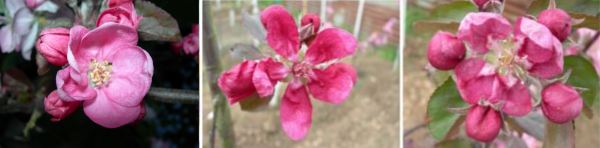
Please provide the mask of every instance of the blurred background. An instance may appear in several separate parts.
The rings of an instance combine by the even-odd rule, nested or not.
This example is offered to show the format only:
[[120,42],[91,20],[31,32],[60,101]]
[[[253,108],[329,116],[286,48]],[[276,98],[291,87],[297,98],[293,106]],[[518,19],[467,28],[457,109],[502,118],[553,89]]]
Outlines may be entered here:
[[[455,34],[461,19],[465,16],[466,12],[475,12],[479,10],[469,1],[465,0],[407,0],[406,21],[406,35],[404,53],[404,73],[403,116],[404,134],[403,144],[406,148],[429,147],[442,147],[446,146],[455,147],[459,147],[468,146],[470,141],[464,133],[464,128],[461,127],[458,141],[443,141],[439,139],[435,139],[428,130],[427,107],[429,99],[436,87],[442,84],[449,76],[448,72],[434,70],[428,65],[426,53],[429,41],[435,32],[439,30],[444,30]],[[582,115],[575,120],[575,141],[577,147],[597,147],[600,143],[600,130],[600,115],[600,106],[596,102],[593,112],[594,115],[592,119],[587,118]],[[505,11],[506,15],[509,19],[513,19],[524,14],[530,14],[535,16],[549,5],[547,0],[505,0]],[[596,0],[556,0],[557,7],[569,12],[582,14],[598,18],[600,10],[600,1]],[[537,122],[531,130],[539,134],[531,135],[537,137],[534,141],[540,142],[539,137],[543,136],[543,127],[545,120],[541,115],[533,118],[532,122]],[[595,25],[600,29],[600,21]],[[540,110],[536,110],[537,114],[541,114]]]
[[[358,81],[347,100],[339,105],[332,105],[311,98],[313,108],[312,127],[303,141],[292,141],[283,133],[280,123],[278,105],[271,105],[262,110],[250,112],[241,110],[239,104],[231,105],[225,105],[231,116],[232,134],[221,138],[219,130],[214,127],[215,122],[218,126],[225,122],[214,119],[215,114],[225,116],[216,112],[214,104],[219,104],[213,98],[223,98],[211,93],[210,88],[206,87],[202,90],[203,100],[203,147],[209,147],[212,142],[216,143],[216,147],[221,147],[223,140],[230,141],[238,147],[260,148],[283,147],[399,147],[399,61],[398,53],[399,49],[399,1],[394,0],[386,1],[356,1],[316,1],[312,0],[302,1],[239,1],[216,1],[204,2],[204,13],[210,12],[210,18],[203,18],[205,23],[210,19],[212,28],[214,35],[214,42],[202,42],[206,54],[207,50],[214,50],[219,65],[215,68],[205,61],[203,70],[217,69],[226,70],[241,62],[241,58],[236,57],[229,51],[233,46],[239,43],[247,44],[255,46],[264,53],[273,53],[271,48],[264,43],[255,40],[243,24],[244,12],[251,16],[259,16],[260,11],[269,6],[275,4],[283,5],[294,17],[297,24],[302,16],[308,12],[321,16],[322,26],[334,26],[345,30],[357,36],[359,47],[354,55],[346,58],[342,62],[352,64],[358,74]],[[209,73],[202,83],[208,86],[215,81],[220,72],[216,72],[214,76]],[[362,11],[358,9],[363,4]]]
[[[181,147],[199,147],[199,107],[198,103],[199,75],[199,67],[197,59],[194,55],[183,55],[182,49],[172,48],[172,42],[143,41],[139,40],[138,46],[148,51],[154,62],[154,73],[151,90],[144,100],[146,111],[144,119],[132,124],[113,129],[104,128],[91,121],[83,112],[81,107],[72,114],[59,122],[50,122],[51,116],[44,111],[43,98],[56,87],[54,77],[56,72],[61,67],[49,66],[50,70],[46,75],[38,76],[35,61],[27,61],[21,58],[19,53],[0,54],[0,64],[2,76],[0,90],[0,147],[4,148],[19,147],[113,147],[155,147],[159,148],[168,147],[174,148]],[[157,6],[168,12],[177,22],[182,36],[188,35],[192,30],[193,25],[198,24],[199,12],[199,1],[172,1],[150,0]],[[16,86],[25,86],[23,91],[13,91]]]

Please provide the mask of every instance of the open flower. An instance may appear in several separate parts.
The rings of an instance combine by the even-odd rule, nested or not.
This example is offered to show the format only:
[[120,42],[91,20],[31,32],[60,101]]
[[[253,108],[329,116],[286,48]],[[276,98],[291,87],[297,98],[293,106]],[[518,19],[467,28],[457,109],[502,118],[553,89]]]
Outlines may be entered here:
[[[312,116],[312,106],[310,100],[310,96],[327,103],[338,104],[344,101],[350,94],[352,87],[356,84],[357,78],[355,70],[351,65],[335,62],[335,60],[354,54],[356,46],[356,39],[349,33],[343,30],[335,28],[330,28],[319,31],[311,42],[307,44],[308,48],[303,56],[299,54],[301,43],[297,27],[293,18],[285,8],[279,5],[272,5],[261,12],[261,21],[267,32],[267,42],[272,49],[287,62],[291,63],[291,67],[286,69],[280,61],[273,61],[269,58],[258,61],[245,61],[220,76],[218,83],[231,104],[244,99],[254,94],[258,94],[262,98],[272,95],[274,83],[286,76],[291,77],[282,99],[280,110],[280,119],[282,127],[287,136],[294,140],[304,139],[311,126]],[[318,19],[318,17],[311,15],[302,20]],[[316,20],[304,23],[313,25]]]
[[143,111],[142,100],[149,89],[152,80],[153,70],[153,66],[152,59],[147,52],[137,46],[137,32],[132,28],[125,25],[114,23],[108,23],[89,31],[85,28],[81,26],[74,26],[70,31],[69,50],[68,48],[67,57],[69,66],[59,71],[56,78],[57,88],[57,93],[60,99],[67,102],[82,102],[85,114],[93,121],[102,126],[109,128],[115,128],[135,121]]

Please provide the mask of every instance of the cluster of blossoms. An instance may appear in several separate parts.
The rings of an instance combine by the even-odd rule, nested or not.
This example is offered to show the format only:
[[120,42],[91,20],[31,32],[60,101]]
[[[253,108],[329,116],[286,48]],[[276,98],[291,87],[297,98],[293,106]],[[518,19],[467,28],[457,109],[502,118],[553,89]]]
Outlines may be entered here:
[[[301,20],[301,26],[312,25],[315,36],[301,39],[294,19],[286,9],[278,4],[266,8],[261,14],[261,21],[267,32],[266,40],[269,46],[278,54],[277,58],[268,57],[260,60],[245,60],[222,74],[218,80],[219,86],[231,104],[257,96],[261,99],[267,99],[274,94],[274,87],[276,83],[285,81],[289,82],[282,99],[280,110],[280,119],[282,128],[289,138],[296,140],[303,139],[311,127],[312,115],[312,108],[310,97],[332,104],[341,104],[350,94],[351,90],[357,81],[356,71],[351,65],[335,62],[339,59],[354,54],[356,47],[356,39],[349,33],[339,28],[329,28],[319,31],[320,23],[319,17],[313,14],[306,14]],[[301,53],[302,42],[309,48]]]
[[96,28],[89,30],[82,26],[76,25],[69,29],[65,28],[52,28],[44,30],[41,34],[36,44],[39,53],[51,64],[64,67],[57,72],[56,80],[57,90],[52,91],[45,99],[45,110],[53,116],[53,121],[58,121],[66,117],[80,106],[83,106],[83,111],[94,122],[106,128],[116,128],[132,122],[143,117],[145,111],[142,101],[150,87],[153,73],[153,60],[145,50],[137,46],[138,39],[137,27],[142,16],[137,16],[132,0],[126,1],[110,0],[108,8],[100,14],[96,24]]
[[541,109],[548,120],[559,124],[571,121],[578,116],[583,106],[583,102],[579,94],[573,87],[556,80],[563,72],[563,51],[561,42],[565,40],[571,31],[571,17],[562,10],[554,8],[545,10],[539,14],[536,20],[525,17],[518,18],[512,27],[510,22],[499,14],[488,12],[477,12],[467,14],[461,22],[456,36],[448,32],[437,32],[430,41],[427,54],[430,64],[434,67],[441,70],[454,70],[453,76],[461,98],[470,105],[466,118],[465,127],[467,135],[476,140],[484,142],[491,142],[498,135],[503,122],[501,113],[512,116],[518,117],[526,115],[532,110],[532,97],[538,94],[541,98]]

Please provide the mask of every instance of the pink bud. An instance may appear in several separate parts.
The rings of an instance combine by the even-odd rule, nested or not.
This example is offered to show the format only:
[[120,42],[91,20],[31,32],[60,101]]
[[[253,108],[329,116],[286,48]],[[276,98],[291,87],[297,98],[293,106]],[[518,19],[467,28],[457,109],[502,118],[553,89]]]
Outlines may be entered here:
[[65,118],[65,117],[69,115],[77,109],[81,103],[79,101],[67,102],[60,99],[59,100],[59,96],[56,91],[53,91],[46,97],[44,101],[45,111],[54,117],[50,121],[56,122],[61,120]]
[[436,33],[429,43],[428,52],[428,56],[427,54],[428,59],[432,66],[438,69],[443,70],[448,70],[452,69],[461,61],[462,61],[465,56],[466,49],[464,45],[461,40],[460,40],[455,36],[450,33],[441,31]]
[[319,30],[320,26],[320,18],[316,14],[310,13],[308,13],[304,15],[301,20],[301,26],[306,26],[304,25],[312,24],[313,28],[313,32],[316,34]]
[[499,133],[502,123],[501,117],[498,111],[495,110],[490,107],[487,107],[476,105],[469,110],[465,122],[466,134],[473,139],[483,142],[490,142],[496,138]]
[[548,9],[541,12],[538,17],[538,22],[539,22],[549,28],[553,35],[557,38],[562,42],[563,41],[569,36],[571,29],[571,17],[564,11],[560,9],[554,8],[550,9]]
[[67,62],[66,53],[69,40],[69,29],[63,28],[50,28],[42,31],[37,42],[36,43],[36,47],[41,55],[50,63],[57,66],[64,66]]
[[543,89],[542,94],[542,110],[545,116],[552,122],[562,124],[571,121],[577,117],[580,113],[583,106],[583,101],[580,96],[578,92],[572,87],[562,83],[558,82],[550,85]]

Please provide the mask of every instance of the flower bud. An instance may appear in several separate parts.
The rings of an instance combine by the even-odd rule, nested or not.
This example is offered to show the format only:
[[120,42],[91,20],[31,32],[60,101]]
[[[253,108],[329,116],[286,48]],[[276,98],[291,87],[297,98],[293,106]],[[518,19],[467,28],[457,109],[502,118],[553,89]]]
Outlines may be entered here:
[[551,84],[542,90],[542,110],[545,116],[552,122],[562,124],[571,121],[577,117],[580,113],[583,106],[583,101],[580,96],[578,92],[572,87],[562,83],[559,82]]
[[466,117],[465,123],[466,133],[470,138],[483,142],[490,142],[496,138],[499,133],[502,123],[501,117],[498,111],[495,110],[490,107],[486,107],[477,105],[474,105],[469,111]]
[[59,100],[59,95],[58,95],[56,90],[50,93],[44,100],[45,111],[54,117],[51,120],[55,122],[59,121],[63,119],[67,116],[69,115],[77,109],[80,104],[80,102],[79,101],[69,102],[64,101],[60,99]]
[[562,42],[563,41],[569,36],[571,29],[571,17],[564,11],[560,9],[554,8],[550,9],[548,9],[541,12],[538,17],[538,22],[539,22],[549,28],[553,35],[557,38]]
[[62,66],[66,64],[67,60],[66,56],[69,39],[69,29],[63,28],[50,28],[42,31],[37,42],[36,43],[36,47],[39,53],[50,63],[57,66]]
[[460,40],[455,36],[450,33],[446,32],[437,32],[434,36],[429,43],[428,52],[428,60],[431,64],[434,67],[441,70],[449,70],[454,68],[458,63],[464,59],[465,55],[466,49],[464,45],[461,40]]

